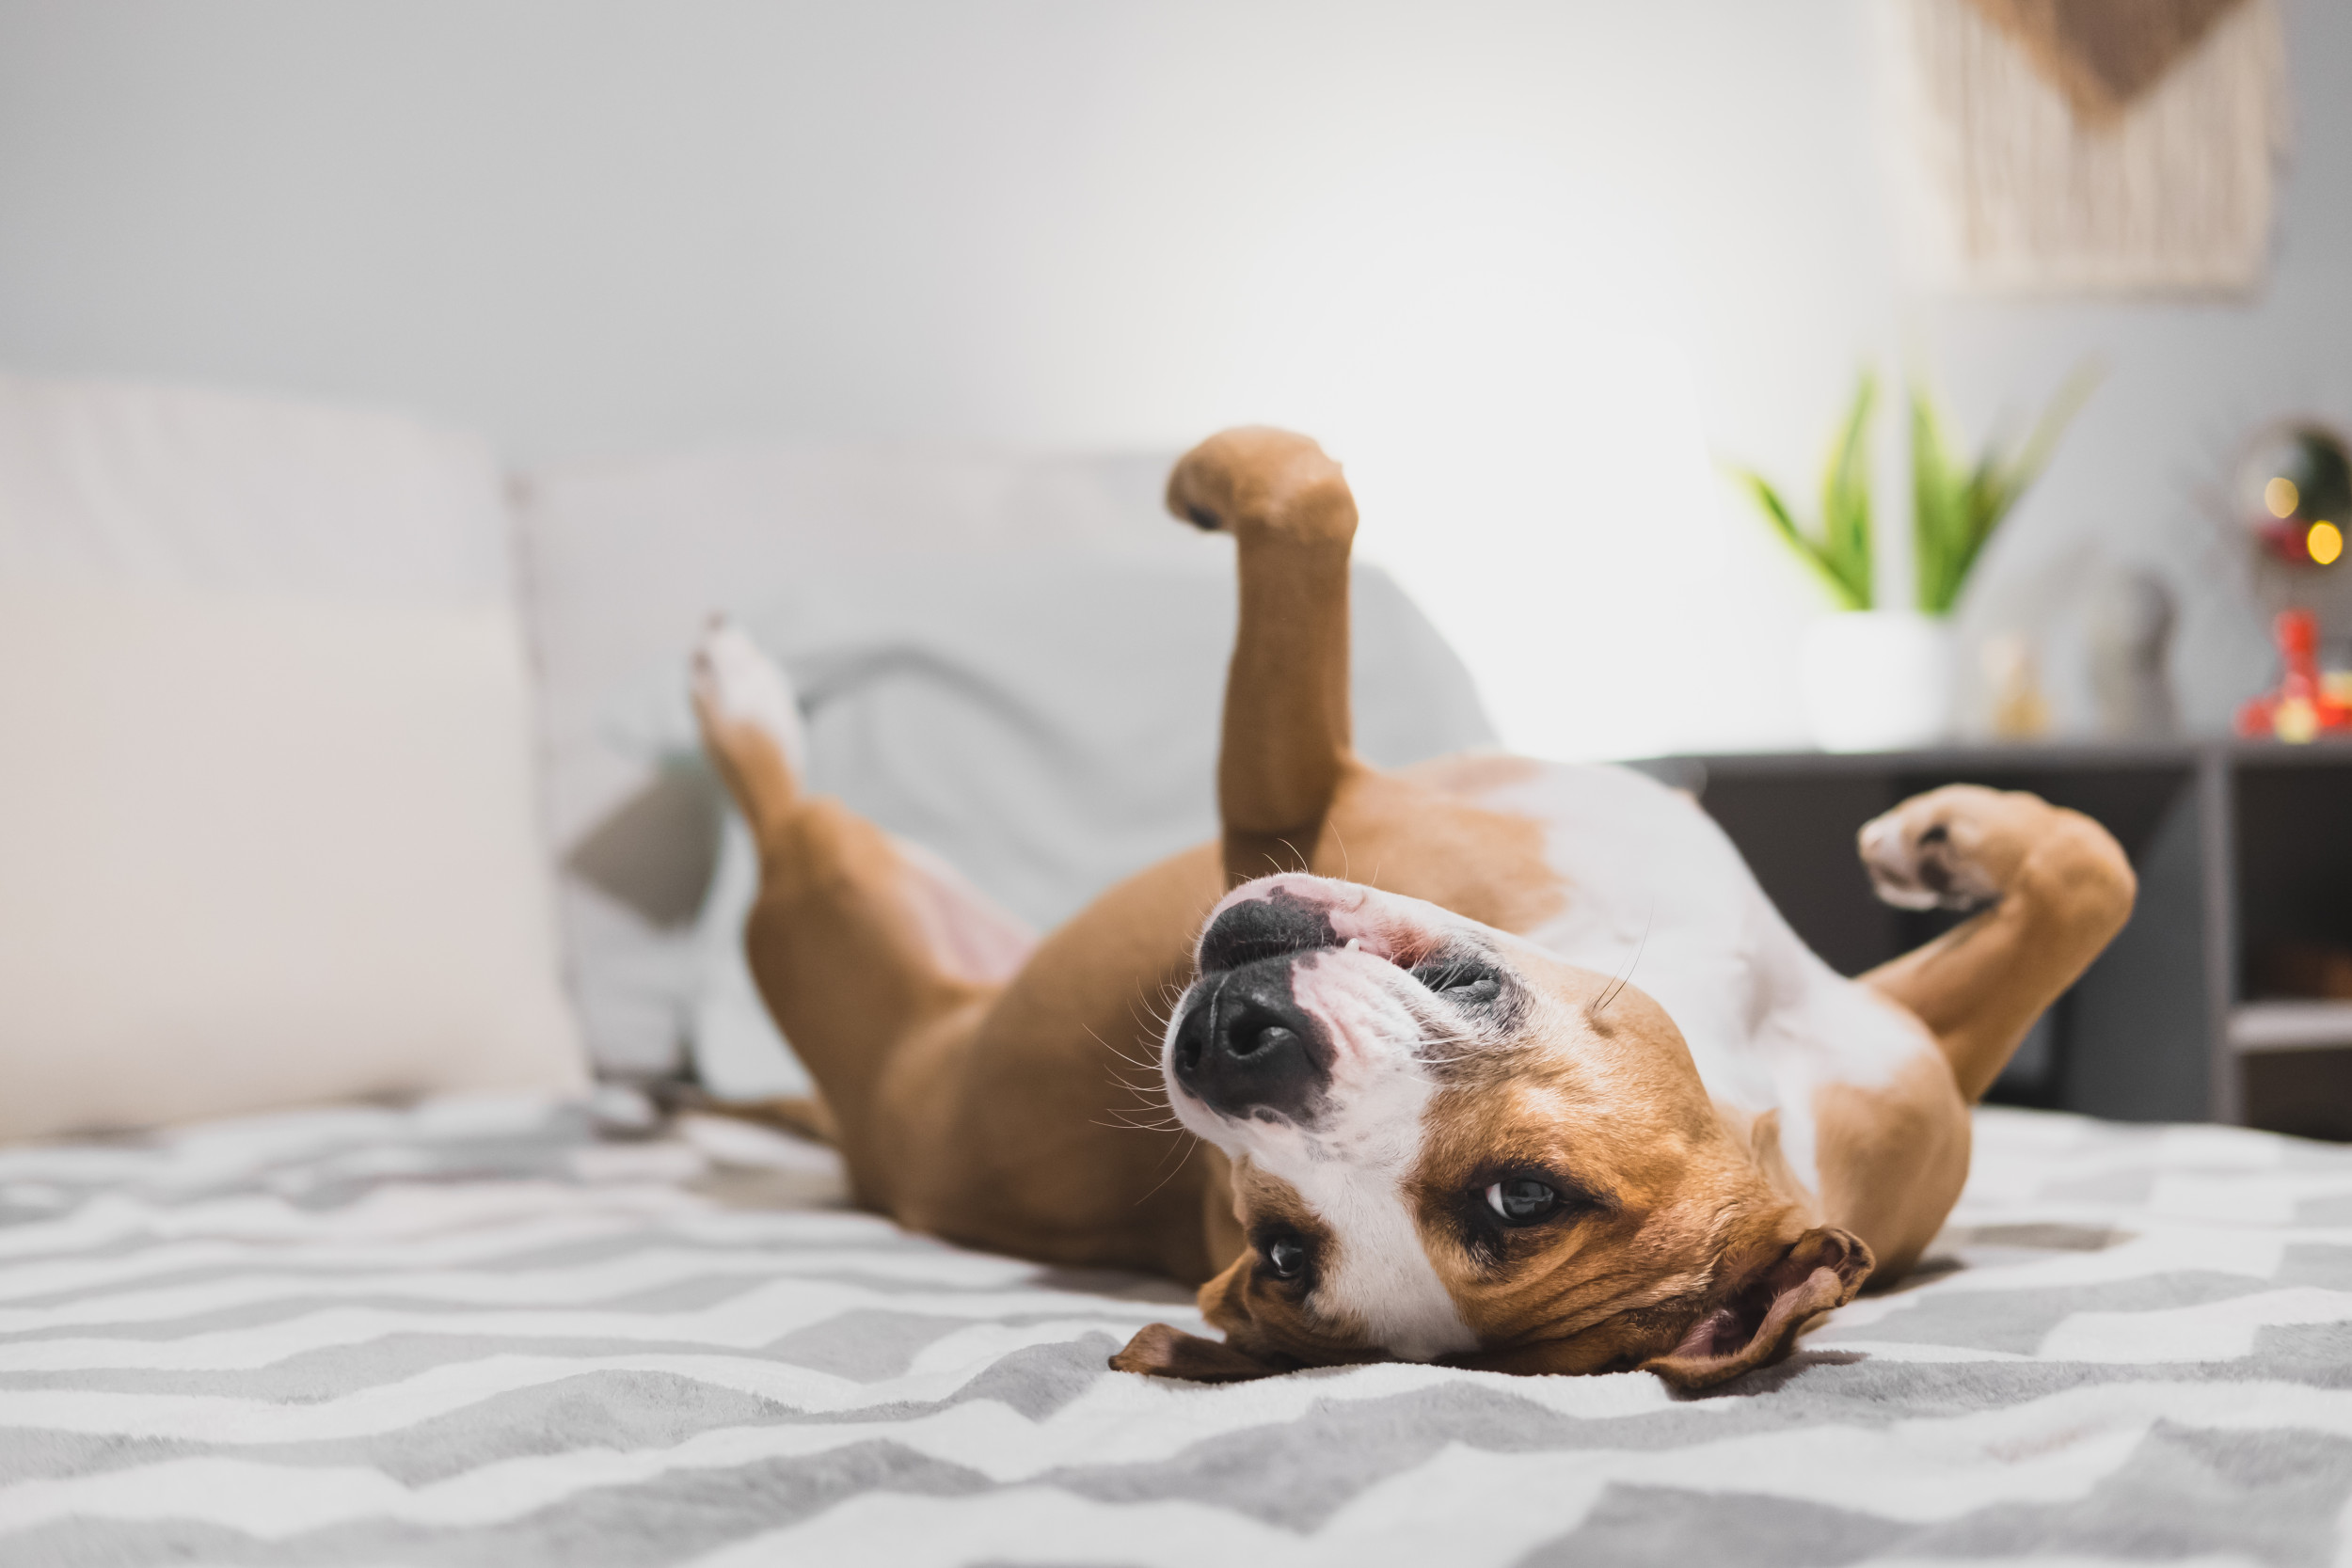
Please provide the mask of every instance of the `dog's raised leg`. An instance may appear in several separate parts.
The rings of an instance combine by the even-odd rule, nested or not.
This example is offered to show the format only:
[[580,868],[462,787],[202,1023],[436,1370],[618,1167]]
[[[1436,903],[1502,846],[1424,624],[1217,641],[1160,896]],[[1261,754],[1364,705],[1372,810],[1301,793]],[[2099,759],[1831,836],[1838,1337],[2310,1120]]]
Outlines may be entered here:
[[897,1177],[907,1165],[899,1141],[907,1119],[881,1104],[912,1051],[945,1049],[965,1036],[1033,944],[1026,935],[943,865],[898,842],[834,800],[804,795],[799,782],[803,749],[796,704],[781,672],[739,631],[720,624],[707,632],[694,654],[691,691],[707,752],[751,828],[762,858],[762,887],[744,933],[747,953],[763,998],[824,1093],[860,1202],[894,1209]]
[[1246,428],[1220,433],[1188,451],[1171,473],[1166,496],[1169,511],[1205,530],[1231,532],[1237,542],[1240,611],[1225,699],[1217,780],[1224,868],[1229,887],[1263,875],[1308,868],[1339,785],[1353,764],[1349,704],[1348,562],[1358,512],[1340,467],[1308,437],[1272,429]]
[[[1405,893],[1509,931],[1530,930],[1558,908],[1560,890],[1540,879],[1496,879],[1483,869],[1498,863],[1541,864],[1543,829],[1530,817],[1481,808],[1447,786],[1367,766],[1353,752],[1350,710],[1349,557],[1358,512],[1340,467],[1308,437],[1255,427],[1214,436],[1180,459],[1168,485],[1168,509],[1198,526],[1232,533],[1236,538],[1240,612],[1226,691],[1218,770],[1222,868],[1226,889],[1268,874],[1304,870]],[[1349,845],[1382,845],[1381,853],[1358,862]]]
[[2137,880],[2119,845],[2094,820],[2026,793],[1954,784],[1914,798],[1866,825],[1860,832],[1860,851],[1881,898],[1905,908],[1989,908],[1943,936],[1863,975],[1862,980],[1907,1007],[1934,1033],[1963,1094],[1973,1102],[1988,1089],[2036,1019],[2082,972],[2122,927],[2133,906]]

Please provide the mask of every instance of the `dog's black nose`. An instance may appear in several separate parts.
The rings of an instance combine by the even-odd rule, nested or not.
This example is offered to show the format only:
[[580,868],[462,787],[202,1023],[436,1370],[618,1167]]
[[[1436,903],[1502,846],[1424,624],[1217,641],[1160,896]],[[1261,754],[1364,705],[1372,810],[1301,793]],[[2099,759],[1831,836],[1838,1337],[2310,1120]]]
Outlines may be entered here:
[[1326,1032],[1295,1003],[1291,983],[1292,964],[1287,957],[1276,957],[1207,977],[1194,988],[1178,1026],[1172,1056],[1175,1074],[1184,1087],[1219,1114],[1238,1118],[1264,1111],[1304,1122],[1327,1080],[1330,1053]]
[[1339,946],[1340,942],[1325,908],[1294,895],[1287,888],[1276,887],[1264,897],[1248,898],[1220,911],[1203,933],[1200,945],[1200,969],[1205,975],[1264,959],[1316,948]]

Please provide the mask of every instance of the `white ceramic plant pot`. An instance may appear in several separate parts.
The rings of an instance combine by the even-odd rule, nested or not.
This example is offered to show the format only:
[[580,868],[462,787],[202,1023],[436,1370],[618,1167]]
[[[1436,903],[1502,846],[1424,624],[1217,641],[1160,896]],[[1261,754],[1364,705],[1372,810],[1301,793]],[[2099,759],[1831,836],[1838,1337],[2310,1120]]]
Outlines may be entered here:
[[1951,629],[1945,620],[1904,610],[1840,612],[1808,626],[1802,649],[1803,697],[1813,738],[1825,750],[1839,752],[1884,751],[1934,744],[1948,739],[1953,701],[1954,659]]

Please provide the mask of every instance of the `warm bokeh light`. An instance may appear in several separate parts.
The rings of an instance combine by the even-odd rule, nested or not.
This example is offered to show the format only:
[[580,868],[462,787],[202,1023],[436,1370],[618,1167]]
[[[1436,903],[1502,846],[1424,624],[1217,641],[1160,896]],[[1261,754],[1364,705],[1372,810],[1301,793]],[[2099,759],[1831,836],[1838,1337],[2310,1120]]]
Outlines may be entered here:
[[2319,565],[2330,564],[2341,556],[2344,546],[2344,536],[2339,528],[2330,522],[2325,520],[2313,523],[2305,538],[2306,548],[2312,560]]
[[2293,481],[2283,477],[2274,477],[2265,485],[2264,496],[2265,505],[2274,516],[2282,519],[2292,515],[2299,504],[2300,497],[2298,488]]

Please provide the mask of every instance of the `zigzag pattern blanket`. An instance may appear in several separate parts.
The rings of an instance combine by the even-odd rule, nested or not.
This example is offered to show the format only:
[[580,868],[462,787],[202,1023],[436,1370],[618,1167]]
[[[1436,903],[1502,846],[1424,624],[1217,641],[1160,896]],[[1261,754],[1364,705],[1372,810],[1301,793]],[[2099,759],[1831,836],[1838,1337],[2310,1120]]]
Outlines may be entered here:
[[1527,1380],[1401,1364],[1315,1371],[1216,1388],[1110,1373],[1104,1358],[1144,1322],[1193,1323],[1184,1291],[1126,1276],[1062,1272],[946,1247],[844,1209],[825,1153],[727,1123],[690,1121],[645,1144],[600,1143],[574,1108],[480,1101],[256,1119],[139,1141],[0,1150],[0,1561],[44,1563],[1379,1563],[2338,1560],[2352,1478],[2352,1151],[2224,1128],[2125,1128],[2030,1112],[1980,1112],[1976,1172],[1955,1220],[1913,1283],[1839,1312],[1789,1362],[1698,1399],[1675,1398],[1649,1375]]

